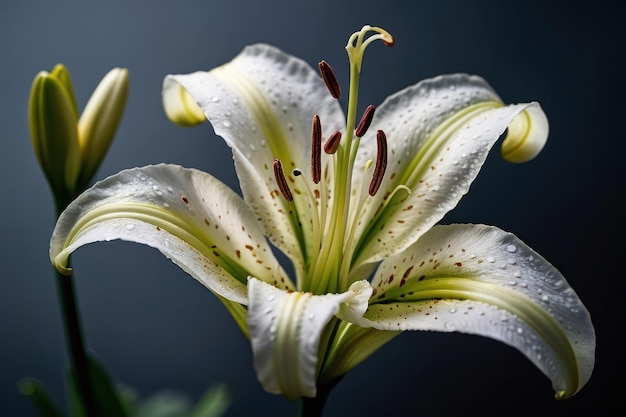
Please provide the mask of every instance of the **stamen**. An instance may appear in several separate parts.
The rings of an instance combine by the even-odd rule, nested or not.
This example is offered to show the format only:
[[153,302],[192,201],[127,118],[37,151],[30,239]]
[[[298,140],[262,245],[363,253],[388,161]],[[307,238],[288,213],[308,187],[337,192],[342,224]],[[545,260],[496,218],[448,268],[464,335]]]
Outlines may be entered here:
[[334,131],[325,143],[324,148],[325,153],[330,154],[334,154],[337,150],[339,146],[341,139],[342,135],[340,131]]
[[338,99],[341,97],[341,89],[332,68],[326,61],[322,60],[319,64],[319,69],[322,77],[330,93],[333,98]]
[[321,145],[322,131],[320,119],[319,115],[315,114],[313,118],[312,123],[312,144],[311,159],[312,179],[315,184],[319,184],[321,177]]
[[278,186],[280,191],[285,199],[289,202],[293,201],[293,196],[290,190],[283,171],[281,162],[279,159],[275,159],[273,165],[274,175]]
[[378,130],[376,138],[377,138],[377,157],[373,175],[372,180],[370,184],[369,191],[370,196],[374,196],[377,192],[382,182],[386,168],[387,164],[387,146],[386,135],[382,130]]
[[366,109],[356,129],[355,134],[356,137],[362,137],[367,131],[370,125],[374,115],[375,109],[374,105],[369,105]]

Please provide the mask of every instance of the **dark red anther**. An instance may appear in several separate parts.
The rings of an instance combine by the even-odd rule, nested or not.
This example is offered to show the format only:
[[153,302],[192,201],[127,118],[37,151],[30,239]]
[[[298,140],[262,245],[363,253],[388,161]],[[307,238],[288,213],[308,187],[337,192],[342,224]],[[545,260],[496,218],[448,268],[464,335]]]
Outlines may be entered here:
[[358,138],[364,136],[368,129],[371,123],[374,116],[375,108],[373,105],[369,105],[366,109],[356,129],[355,134]]
[[285,199],[290,202],[293,201],[293,196],[290,190],[283,171],[281,162],[279,159],[275,159],[273,165],[273,169],[275,178],[280,191]]
[[386,135],[382,130],[378,130],[376,135],[377,143],[377,157],[373,175],[372,180],[370,184],[369,191],[370,196],[374,196],[380,188],[383,179],[387,164],[387,146]]
[[325,153],[330,154],[334,154],[337,150],[339,146],[341,139],[342,135],[340,131],[334,131],[328,139],[324,145],[324,149]]
[[321,177],[321,150],[322,130],[321,123],[319,115],[315,114],[313,118],[312,123],[312,142],[311,159],[312,179],[315,184],[319,184]]
[[341,89],[338,82],[334,72],[331,67],[326,61],[322,60],[319,64],[319,69],[322,77],[330,93],[333,98],[338,99],[341,97]]

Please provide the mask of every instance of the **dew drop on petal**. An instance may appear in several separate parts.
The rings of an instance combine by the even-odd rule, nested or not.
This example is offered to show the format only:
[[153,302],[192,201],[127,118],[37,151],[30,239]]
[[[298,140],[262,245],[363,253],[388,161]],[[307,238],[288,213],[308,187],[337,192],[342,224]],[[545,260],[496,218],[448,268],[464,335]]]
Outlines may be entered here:
[[131,231],[135,228],[135,225],[133,224],[128,224],[125,226],[126,230]]
[[224,120],[222,123],[224,127],[228,127],[227,128],[232,126],[232,122],[228,120]]
[[216,103],[220,101],[220,98],[216,96],[212,96],[214,97],[211,97],[211,101],[215,103]]
[[513,253],[516,252],[517,248],[515,245],[509,244],[506,248],[506,249],[509,253]]

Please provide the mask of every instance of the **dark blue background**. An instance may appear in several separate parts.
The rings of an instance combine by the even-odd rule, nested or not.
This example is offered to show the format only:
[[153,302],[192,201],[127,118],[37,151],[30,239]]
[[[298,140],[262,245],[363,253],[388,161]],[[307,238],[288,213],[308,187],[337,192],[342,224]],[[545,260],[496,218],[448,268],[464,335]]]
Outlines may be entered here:
[[[620,202],[626,185],[624,173],[624,67],[626,13],[620,1],[569,2],[563,1],[336,1],[148,1],[66,2],[6,0],[0,4],[0,160],[2,231],[0,298],[0,416],[35,416],[32,406],[17,392],[16,383],[22,376],[35,376],[49,386],[58,402],[65,403],[62,371],[67,362],[52,271],[46,251],[55,216],[51,196],[31,150],[26,111],[31,82],[36,73],[61,61],[70,69],[81,109],[102,75],[116,65],[130,69],[131,89],[127,109],[114,144],[97,175],[99,179],[129,167],[166,161],[209,171],[236,188],[229,151],[207,125],[187,131],[171,124],[163,114],[160,98],[163,76],[211,68],[232,59],[245,45],[263,40],[316,64],[321,59],[329,60],[345,86],[348,62],[343,48],[348,35],[366,23],[386,27],[398,40],[392,50],[377,45],[367,51],[360,104],[379,103],[390,94],[421,79],[442,73],[469,72],[483,75],[507,102],[540,101],[551,122],[550,140],[541,156],[526,165],[507,164],[494,152],[469,193],[444,222],[488,223],[514,232],[560,269],[591,311],[598,335],[597,367],[588,385],[575,397],[564,402],[554,401],[549,381],[515,350],[484,338],[447,334],[413,333],[400,336],[346,376],[330,397],[326,415],[455,415],[512,416],[545,413],[556,415],[615,415],[623,411],[624,367],[624,211]],[[114,242],[87,246],[73,257],[82,314],[88,342],[119,382],[134,387],[141,397],[169,387],[197,398],[211,383],[226,382],[235,397],[227,415],[295,415],[296,404],[266,393],[259,387],[252,369],[249,345],[215,297],[151,248],[126,243]]]

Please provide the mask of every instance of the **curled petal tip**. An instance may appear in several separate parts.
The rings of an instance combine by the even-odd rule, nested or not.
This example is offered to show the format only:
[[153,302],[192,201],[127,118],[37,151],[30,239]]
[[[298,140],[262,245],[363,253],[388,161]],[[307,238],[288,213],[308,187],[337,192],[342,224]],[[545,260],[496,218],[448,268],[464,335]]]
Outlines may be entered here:
[[508,132],[501,148],[501,154],[504,159],[510,162],[517,163],[521,163],[529,161],[538,155],[541,151],[546,143],[549,131],[549,124],[546,116],[538,103],[533,103],[517,116],[508,127]]
[[174,81],[169,82],[166,80],[163,91],[163,104],[165,112],[169,120],[175,124],[184,127],[191,127],[196,126],[202,123],[206,120],[206,116],[191,95],[187,90]]

